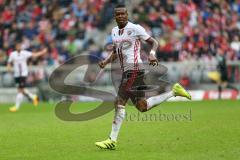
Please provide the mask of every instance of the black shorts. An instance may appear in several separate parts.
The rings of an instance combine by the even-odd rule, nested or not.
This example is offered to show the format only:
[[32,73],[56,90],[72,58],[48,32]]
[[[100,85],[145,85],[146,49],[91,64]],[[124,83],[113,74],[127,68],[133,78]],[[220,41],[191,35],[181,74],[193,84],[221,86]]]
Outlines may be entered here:
[[224,71],[220,72],[221,77],[221,81],[224,82],[228,82],[228,76],[227,71]]
[[26,84],[26,77],[15,77],[15,81],[17,88],[24,88]]
[[144,70],[135,70],[137,71],[132,70],[128,70],[122,74],[121,84],[119,85],[118,96],[118,100],[119,98],[121,102],[122,101],[127,102],[129,98],[130,98],[134,105],[138,101],[136,100],[141,99],[145,97],[144,87],[145,89],[144,76]]

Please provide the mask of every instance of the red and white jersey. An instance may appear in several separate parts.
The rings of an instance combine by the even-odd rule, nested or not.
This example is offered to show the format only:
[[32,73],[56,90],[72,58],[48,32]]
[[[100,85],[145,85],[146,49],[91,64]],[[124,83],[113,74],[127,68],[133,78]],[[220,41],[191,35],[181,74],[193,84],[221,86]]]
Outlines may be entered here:
[[119,58],[120,63],[123,70],[122,71],[143,69],[142,61],[140,57],[141,44],[140,40],[146,40],[150,38],[150,34],[149,36],[146,31],[142,26],[134,24],[130,22],[128,22],[126,26],[120,30],[117,26],[112,29],[112,37],[113,43],[116,48],[116,52]]
[[32,52],[26,51],[27,50],[22,50],[19,52],[15,51],[11,52],[8,60],[9,63],[13,63],[14,73],[14,77],[26,77],[28,74],[27,60],[32,56]]

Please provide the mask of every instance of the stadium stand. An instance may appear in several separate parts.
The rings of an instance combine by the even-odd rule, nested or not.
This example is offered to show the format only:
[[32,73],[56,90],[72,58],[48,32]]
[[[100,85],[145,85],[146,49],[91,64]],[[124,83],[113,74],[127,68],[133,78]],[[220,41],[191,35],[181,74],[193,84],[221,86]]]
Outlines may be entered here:
[[220,48],[226,53],[229,60],[233,60],[240,59],[240,45],[239,41],[240,33],[240,23],[239,19],[240,11],[240,3],[236,1],[222,1],[218,0],[204,1],[191,0],[185,1],[175,1],[171,0],[167,1],[161,1],[147,0],[142,2],[137,6],[133,8],[133,20],[138,23],[140,23],[146,27],[150,34],[159,39],[160,47],[158,55],[160,59],[167,61],[178,60],[183,61],[189,59],[205,58],[209,59],[213,57],[217,54],[217,49]]
[[[45,57],[45,65],[53,65],[66,60],[71,56],[78,54],[82,51],[87,49],[90,42],[93,37],[92,33],[96,30],[103,29],[109,23],[112,18],[113,5],[119,1],[110,0],[106,1],[102,0],[62,0],[58,1],[36,0],[38,1],[30,0],[22,0],[12,1],[2,0],[0,4],[0,64],[5,66],[7,57],[14,47],[15,42],[19,40],[23,40],[23,48],[33,50],[47,44],[50,49],[49,55]],[[107,14],[109,18],[105,19]]]
[[[47,57],[45,57],[47,66],[67,60],[69,57],[80,53],[79,51],[87,50],[92,41],[93,35],[90,34],[95,30],[103,30],[111,21],[114,4],[118,2],[113,0],[71,0],[67,1],[63,0],[50,2],[51,1],[41,0],[36,1],[30,0],[23,0],[11,1],[1,0],[0,5],[0,36],[0,64],[3,65],[14,45],[17,40],[22,39],[24,43],[24,48],[29,49],[39,48],[39,46],[49,44],[51,51]],[[158,58],[165,61],[182,61],[188,59],[211,58],[217,54],[217,49],[220,48],[226,53],[229,60],[233,60],[240,59],[240,46],[239,37],[240,21],[239,23],[240,6],[239,2],[231,0],[227,1],[212,0],[212,1],[196,1],[191,0],[185,1],[176,1],[172,0],[166,1],[162,1],[146,0],[132,7],[131,20],[144,26],[148,31],[152,35],[159,40],[160,46]]]
[[[174,81],[178,80],[183,83],[186,87],[193,87],[191,85],[198,84],[203,81],[209,82],[206,77],[206,71],[211,70],[211,66],[197,65],[189,70],[185,70],[189,65],[185,63],[193,61],[203,62],[211,64],[219,53],[225,53],[228,61],[232,64],[228,69],[230,80],[232,82],[239,82],[239,67],[233,61],[240,60],[240,2],[237,0],[212,0],[208,1],[188,0],[181,1],[173,0],[144,0],[137,0],[134,5],[128,5],[129,9],[129,19],[134,22],[139,23],[154,37],[159,41],[160,45],[157,56],[161,63],[166,62],[180,62],[184,63],[185,69],[180,70],[179,65],[169,65],[169,77]],[[46,46],[49,48],[49,54],[39,60],[32,60],[30,65],[55,67],[64,62],[71,57],[77,55],[84,53],[88,53],[90,63],[96,63],[94,56],[101,58],[107,57],[108,53],[104,50],[103,45],[111,42],[110,29],[115,24],[113,21],[113,8],[119,2],[124,3],[124,0],[56,0],[51,1],[43,0],[0,0],[0,66],[5,66],[9,54],[14,48],[16,41],[23,40],[23,48],[34,51]],[[33,86],[38,81],[44,80],[45,75],[49,75],[46,71],[38,70],[42,74],[32,72],[28,79],[29,86]],[[0,87],[7,87],[13,84],[9,75],[2,70]],[[143,53],[147,53],[147,47],[143,45],[142,58],[146,60]],[[125,1],[130,4],[134,2]],[[100,39],[96,35],[100,35]]]

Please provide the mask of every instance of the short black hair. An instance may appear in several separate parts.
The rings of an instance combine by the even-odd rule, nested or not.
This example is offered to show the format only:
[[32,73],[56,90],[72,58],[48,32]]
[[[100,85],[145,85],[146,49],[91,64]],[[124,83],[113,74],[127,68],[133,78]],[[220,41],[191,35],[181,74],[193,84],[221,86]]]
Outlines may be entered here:
[[115,6],[115,10],[117,8],[126,8],[126,5],[124,4],[118,4]]
[[22,41],[18,40],[16,42],[15,40],[15,45],[20,44],[22,44]]

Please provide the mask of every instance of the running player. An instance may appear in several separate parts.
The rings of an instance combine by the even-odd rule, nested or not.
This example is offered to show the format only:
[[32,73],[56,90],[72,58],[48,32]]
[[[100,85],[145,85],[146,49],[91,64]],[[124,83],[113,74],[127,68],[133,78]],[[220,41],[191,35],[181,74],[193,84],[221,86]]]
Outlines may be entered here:
[[[143,112],[147,111],[170,98],[174,96],[181,96],[186,98],[191,99],[190,95],[182,86],[177,83],[175,84],[170,92],[156,96],[147,99],[142,95],[133,95],[129,92],[129,88],[144,85],[143,79],[136,79],[136,77],[143,77],[144,73],[143,63],[140,57],[140,40],[145,41],[152,46],[148,59],[150,64],[154,66],[158,64],[155,54],[158,47],[158,43],[155,39],[148,35],[144,28],[142,26],[134,24],[128,21],[128,15],[126,7],[123,5],[118,5],[114,10],[114,14],[117,26],[112,29],[112,37],[114,45],[114,49],[110,56],[103,61],[99,62],[99,67],[103,68],[109,63],[113,62],[118,56],[120,64],[123,71],[122,78],[117,97],[114,103],[115,105],[115,114],[114,119],[112,125],[112,130],[108,139],[104,141],[94,143],[96,146],[103,149],[116,149],[117,139],[120,128],[125,116],[125,105],[129,98],[131,99],[133,103],[139,111]],[[123,43],[128,44],[128,47],[124,47]]]
[[30,52],[26,50],[22,50],[21,48],[21,44],[22,43],[18,42],[16,44],[16,50],[10,53],[10,55],[8,61],[7,68],[9,72],[12,72],[13,69],[14,74],[15,82],[17,86],[17,92],[15,105],[13,107],[9,108],[9,111],[14,112],[15,112],[18,110],[19,110],[21,104],[24,96],[25,96],[33,102],[34,106],[37,106],[38,104],[38,96],[33,94],[25,88],[26,79],[28,75],[28,71],[27,60],[31,57],[37,58],[47,53],[47,49],[46,48],[41,51],[37,52]]

